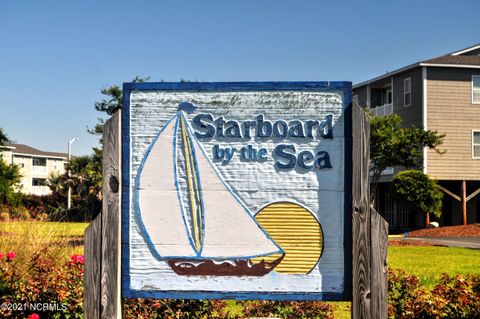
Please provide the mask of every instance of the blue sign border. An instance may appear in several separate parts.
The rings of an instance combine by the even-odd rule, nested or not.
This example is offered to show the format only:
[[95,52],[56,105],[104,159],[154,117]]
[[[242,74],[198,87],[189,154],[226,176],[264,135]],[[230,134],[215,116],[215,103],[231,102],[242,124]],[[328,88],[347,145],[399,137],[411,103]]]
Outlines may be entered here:
[[[352,83],[347,81],[324,81],[320,82],[147,82],[123,83],[122,130],[121,134],[122,142],[122,182],[121,215],[122,220],[121,233],[121,274],[122,298],[144,298],[199,299],[272,300],[327,300],[332,301],[351,300],[351,259],[352,253],[351,249],[352,241],[352,194],[351,190],[352,176],[352,113],[351,109],[352,91]],[[130,94],[134,91],[154,91],[162,91],[216,92],[253,91],[284,91],[339,92],[343,93],[344,115],[345,156],[344,179],[345,192],[344,219],[344,264],[345,274],[344,291],[340,293],[331,292],[313,293],[262,293],[257,291],[249,292],[222,292],[200,291],[193,292],[177,291],[143,291],[135,290],[130,287],[129,263],[130,259],[129,242],[130,177]]]

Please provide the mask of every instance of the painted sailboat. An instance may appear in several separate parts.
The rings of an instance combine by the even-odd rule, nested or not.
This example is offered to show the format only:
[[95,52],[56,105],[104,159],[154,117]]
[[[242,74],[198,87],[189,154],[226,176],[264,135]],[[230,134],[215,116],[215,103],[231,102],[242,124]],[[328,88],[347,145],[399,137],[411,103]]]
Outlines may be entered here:
[[[166,261],[175,273],[182,275],[253,276],[262,276],[270,272],[281,262],[285,255],[282,249],[256,221],[251,213],[238,196],[233,193],[209,159],[204,150],[192,131],[185,112],[191,112],[194,108],[191,103],[184,102],[179,105],[179,111],[167,122],[149,148],[138,170],[136,185],[136,210],[140,217],[140,222],[150,246],[159,259]],[[277,256],[274,260],[260,257]]]

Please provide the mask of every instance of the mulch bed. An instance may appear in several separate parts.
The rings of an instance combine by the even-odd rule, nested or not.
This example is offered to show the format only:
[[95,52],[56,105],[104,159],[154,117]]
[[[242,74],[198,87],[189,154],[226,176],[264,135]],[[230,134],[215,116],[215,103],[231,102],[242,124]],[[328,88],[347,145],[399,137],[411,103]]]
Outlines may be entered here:
[[419,240],[415,240],[397,239],[390,239],[388,243],[389,246],[397,246],[395,247],[402,246],[400,247],[409,246],[438,246],[440,245],[435,245],[429,242],[427,242]]
[[457,226],[451,226],[435,228],[423,229],[412,231],[408,233],[408,237],[480,237],[480,224],[471,224],[473,225]]

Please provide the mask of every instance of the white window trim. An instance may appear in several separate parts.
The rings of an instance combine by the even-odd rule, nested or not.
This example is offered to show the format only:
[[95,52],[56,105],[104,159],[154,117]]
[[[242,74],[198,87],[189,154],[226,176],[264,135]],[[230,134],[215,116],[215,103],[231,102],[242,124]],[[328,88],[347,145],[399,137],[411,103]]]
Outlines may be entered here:
[[[471,98],[472,104],[480,104],[480,101],[475,102],[474,99],[474,78],[479,78],[480,80],[480,75],[472,75],[471,80]],[[480,87],[478,90],[480,91]]]
[[474,144],[474,134],[476,133],[480,133],[480,130],[472,130],[472,137],[471,141],[472,153],[472,159],[480,159],[480,156],[475,156],[474,151],[474,146],[476,145],[480,145],[480,144]]
[[[403,89],[404,101],[403,100],[404,107],[410,107],[412,104],[412,84],[411,77],[407,77],[409,78],[405,78],[404,81]],[[406,101],[406,96],[408,92],[410,95],[410,102],[407,106],[405,99]],[[406,87],[406,82],[409,81],[409,89],[407,92]]]

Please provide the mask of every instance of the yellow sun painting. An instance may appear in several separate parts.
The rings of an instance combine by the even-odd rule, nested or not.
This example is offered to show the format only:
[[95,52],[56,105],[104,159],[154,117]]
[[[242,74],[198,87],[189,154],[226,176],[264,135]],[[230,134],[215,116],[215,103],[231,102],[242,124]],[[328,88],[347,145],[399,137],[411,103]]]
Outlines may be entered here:
[[[277,202],[268,205],[260,210],[255,216],[257,221],[267,232],[272,238],[285,252],[285,256],[281,263],[275,267],[275,271],[284,274],[305,274],[310,272],[318,262],[321,256],[323,247],[323,235],[321,227],[316,218],[305,208],[298,204],[289,202]],[[265,257],[260,257],[253,259],[254,264],[262,259],[266,261],[273,261],[281,255],[277,254]]]

